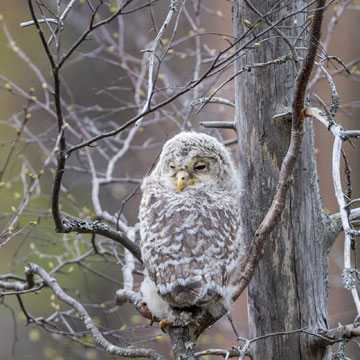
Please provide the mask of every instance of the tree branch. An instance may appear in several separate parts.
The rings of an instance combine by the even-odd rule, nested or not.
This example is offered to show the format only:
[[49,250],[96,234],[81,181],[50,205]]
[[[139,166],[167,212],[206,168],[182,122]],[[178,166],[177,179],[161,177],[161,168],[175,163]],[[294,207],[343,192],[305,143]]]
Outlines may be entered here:
[[315,337],[317,340],[317,346],[326,346],[352,339],[360,336],[360,328],[359,324],[351,324],[347,325],[340,325],[336,328],[327,330],[328,329],[320,329],[314,332],[304,328],[296,330],[270,333],[251,339],[243,339],[246,344],[242,347],[233,346],[232,350],[218,349],[206,349],[208,350],[194,353],[195,357],[199,357],[209,355],[218,355],[222,356],[226,359],[233,357],[238,357],[243,356],[241,359],[246,355],[251,355],[251,344],[261,340],[267,339],[268,337],[285,336],[302,333]]
[[[331,221],[332,221],[333,229],[332,231],[337,234],[336,236],[342,231],[344,230],[343,225],[341,219],[341,213],[339,212],[334,214],[333,213],[330,217]],[[350,217],[349,215],[350,224],[353,220],[360,219],[360,208],[355,208],[350,211]]]
[[220,90],[227,84],[233,80],[238,76],[244,73],[245,72],[249,72],[253,69],[258,68],[262,68],[271,65],[280,65],[285,63],[290,60],[294,61],[294,57],[292,56],[282,56],[282,57],[262,63],[257,63],[249,65],[244,66],[244,67],[235,73],[233,74],[216,88],[211,95],[202,102],[197,112],[198,114],[202,109],[203,107],[213,99],[218,92]]
[[208,97],[201,97],[203,98],[199,98],[193,101],[192,100],[191,106],[200,105],[204,104],[205,103],[216,103],[226,105],[234,108],[235,106],[235,105],[234,101],[233,101],[218,97],[212,97],[211,99]]
[[360,236],[360,230],[354,230],[350,222],[341,182],[340,169],[341,154],[343,141],[353,137],[360,138],[360,130],[354,130],[348,131],[344,129],[335,121],[336,107],[332,107],[331,119],[323,112],[315,108],[310,108],[305,110],[305,115],[314,117],[325,125],[330,130],[334,137],[333,153],[332,160],[332,173],[336,198],[339,206],[342,225],[345,234],[344,255],[344,264],[343,279],[344,287],[351,291],[354,302],[357,310],[357,314],[360,315],[360,298],[356,286],[356,282],[353,278],[351,271],[352,267],[351,262],[351,244],[353,236]]
[[[173,102],[176,99],[192,90],[206,79],[222,71],[230,65],[235,60],[239,53],[250,45],[254,40],[253,38],[247,40],[245,44],[237,49],[231,54],[224,58],[220,58],[247,36],[249,35],[250,31],[254,29],[254,25],[251,28],[245,32],[243,36],[218,53],[208,68],[199,78],[189,82],[177,92],[151,108],[149,108],[144,112],[138,114],[116,129],[111,131],[104,132],[69,148],[66,153],[67,158],[75,151],[84,147],[89,146],[98,140],[107,138],[118,134],[135,123],[141,118],[162,108],[166,105]],[[287,17],[280,19],[267,28],[260,32],[257,36],[258,37],[262,36],[270,31],[286,19],[299,13],[305,10],[315,3],[315,0],[313,0],[309,3],[308,3],[302,8],[288,14]],[[281,64],[281,59],[270,60],[269,64],[266,63],[256,64],[260,67],[272,64]],[[325,9],[321,7],[315,11],[324,11]],[[205,101],[209,102],[214,94]],[[261,21],[260,17],[257,21]]]
[[204,122],[200,122],[201,125],[206,128],[216,128],[227,129],[231,129],[236,131],[236,124],[233,122],[212,121],[206,121]]
[[[358,324],[341,325],[339,324],[340,325],[336,328],[331,329],[327,330],[319,330],[318,332],[324,339],[319,341],[325,344],[323,345],[328,345],[336,342],[340,342],[345,340],[349,340],[360,336],[360,325]],[[328,341],[328,343],[325,342]]]
[[114,345],[105,339],[83,306],[83,305],[78,302],[63,291],[54,278],[53,278],[41,267],[35,264],[31,263],[29,265],[29,272],[32,274],[38,274],[43,280],[46,285],[53,290],[54,294],[62,301],[79,313],[81,321],[92,335],[97,344],[98,344],[107,352],[113,355],[115,355],[132,358],[136,358],[143,357],[153,359],[162,360],[165,358],[153,350],[140,348],[138,349],[127,349]]
[[141,256],[141,252],[139,247],[123,233],[114,229],[109,226],[98,221],[86,221],[71,219],[73,220],[63,219],[63,233],[75,232],[85,234],[96,234],[104,236],[113,240],[117,242],[123,246],[131,252],[138,261],[142,263]]

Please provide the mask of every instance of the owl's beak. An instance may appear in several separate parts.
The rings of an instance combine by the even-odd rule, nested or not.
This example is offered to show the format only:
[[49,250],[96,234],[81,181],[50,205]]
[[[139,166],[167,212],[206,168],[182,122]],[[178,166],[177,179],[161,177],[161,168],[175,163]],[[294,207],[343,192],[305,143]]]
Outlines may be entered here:
[[189,185],[189,174],[184,170],[180,170],[177,174],[177,191],[180,192]]

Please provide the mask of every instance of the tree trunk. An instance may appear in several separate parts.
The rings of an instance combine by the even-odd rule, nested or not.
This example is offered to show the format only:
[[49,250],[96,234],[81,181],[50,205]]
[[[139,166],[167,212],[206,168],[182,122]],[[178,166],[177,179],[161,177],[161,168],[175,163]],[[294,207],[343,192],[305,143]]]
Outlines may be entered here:
[[[247,289],[250,337],[255,337],[266,334],[300,329],[305,327],[314,332],[319,328],[327,328],[327,289],[329,236],[327,231],[330,222],[323,210],[318,187],[313,131],[311,120],[306,119],[303,149],[299,157],[292,184],[288,193],[286,206],[280,222],[276,226],[263,250],[263,255],[254,276]],[[281,164],[288,148],[290,136],[290,123],[285,120],[273,120],[273,116],[291,109],[296,79],[296,68],[294,62],[287,62],[283,64],[254,69],[241,75],[236,78],[236,122],[238,134],[240,173],[242,185],[241,202],[241,216],[245,243],[249,246],[256,230],[270,206],[276,189]],[[297,333],[281,336],[272,336],[255,342],[253,346],[253,359],[307,359],[327,359],[329,355],[327,349],[316,345],[316,337],[309,335]],[[288,44],[275,31],[271,31],[256,40],[261,45],[246,49],[236,62],[236,72],[247,65],[269,61],[291,54]],[[259,17],[248,8],[243,0],[233,0],[234,33],[237,39],[248,29],[245,20],[254,25]],[[272,23],[306,5],[306,1],[293,0],[267,17]],[[281,29],[289,38],[291,43],[302,30],[294,26],[294,18],[300,26],[304,23],[307,15],[300,13],[281,23],[290,27]],[[264,15],[277,4],[278,0],[251,2]],[[254,32],[258,33],[269,26],[263,19]],[[244,44],[254,35],[251,34],[238,45]],[[298,42],[295,46],[304,46],[305,42]],[[302,51],[297,54],[302,58],[306,54]]]

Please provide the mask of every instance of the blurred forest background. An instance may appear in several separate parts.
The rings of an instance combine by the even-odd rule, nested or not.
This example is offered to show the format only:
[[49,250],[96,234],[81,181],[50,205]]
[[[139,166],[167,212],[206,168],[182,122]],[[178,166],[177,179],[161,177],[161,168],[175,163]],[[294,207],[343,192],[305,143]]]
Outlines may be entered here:
[[[23,277],[26,263],[36,262],[50,272],[61,265],[55,277],[64,290],[83,303],[101,329],[116,329],[112,340],[123,346],[149,345],[165,355],[169,353],[170,346],[166,337],[155,324],[152,328],[129,304],[117,308],[114,303],[115,291],[122,286],[121,255],[121,247],[97,238],[96,243],[104,252],[100,256],[92,253],[82,262],[73,260],[92,251],[91,235],[55,234],[50,210],[52,185],[55,163],[51,154],[56,141],[57,127],[51,108],[49,88],[53,87],[49,64],[34,26],[20,27],[20,23],[31,20],[27,2],[20,0],[0,0],[0,168],[7,170],[0,174],[0,232],[19,233],[0,249],[0,274],[12,273]],[[61,196],[62,212],[85,219],[95,219],[101,213],[103,219],[115,222],[119,217],[124,227],[136,225],[140,196],[139,183],[156,159],[164,142],[181,130],[205,131],[227,141],[236,158],[236,144],[232,144],[233,131],[205,130],[199,123],[205,120],[233,120],[233,108],[220,104],[207,104],[198,114],[191,103],[200,97],[209,95],[234,70],[230,67],[215,79],[211,79],[157,112],[147,116],[135,133],[128,129],[111,140],[104,140],[105,145],[90,150],[90,157],[83,152],[73,154],[67,164]],[[69,125],[70,143],[77,144],[82,137],[87,138],[120,126],[140,111],[146,99],[147,57],[146,52],[156,35],[153,29],[161,26],[169,10],[169,2],[164,0],[122,17],[93,32],[67,62],[62,71],[64,116]],[[159,91],[170,95],[174,88],[196,77],[194,73],[207,65],[218,51],[227,47],[227,39],[232,39],[231,1],[207,0],[198,8],[190,0],[179,18],[176,34],[172,40],[172,26],[166,31],[161,45],[162,50],[172,41],[172,45],[157,75]],[[86,348],[56,333],[52,334],[36,324],[26,325],[26,317],[16,296],[0,297],[0,359],[106,359],[111,357],[92,348],[92,338],[85,335],[80,339],[91,346]],[[346,129],[359,129],[360,61],[359,23],[360,19],[360,2],[353,1],[340,17],[329,43],[328,54],[338,56],[347,64],[356,59],[351,68],[352,75],[334,76],[341,101],[338,120]],[[342,241],[341,235],[332,250],[330,262],[329,297],[330,327],[353,322],[355,315],[350,293],[343,288],[341,276],[343,266]],[[331,154],[333,138],[322,125],[315,123],[320,188],[324,203],[330,214],[338,211],[331,178]],[[48,288],[40,292],[22,295],[21,299],[27,311],[41,323],[41,318],[69,309],[56,300]],[[66,50],[85,29],[89,20],[89,12],[85,1],[78,0],[65,22],[62,45]],[[198,341],[202,347],[230,347],[237,344],[229,321],[224,317]],[[121,151],[125,153],[115,161],[110,181],[101,183],[100,195],[101,209],[94,209],[89,164],[94,163],[99,174],[106,173],[108,161]],[[234,323],[240,335],[247,337],[247,320],[246,299],[244,294],[234,306],[232,312]],[[351,166],[353,194],[360,194],[360,167],[357,152],[347,144],[345,149]],[[311,90],[329,103],[331,91],[323,78]],[[324,40],[330,22],[344,2],[335,2],[327,12],[323,32]],[[21,207],[26,193],[34,185],[33,191],[17,222],[9,229],[9,221]],[[118,8],[118,1],[106,1],[98,15],[105,18]],[[229,100],[234,100],[233,84],[229,83],[219,94]],[[355,359],[360,350],[353,346],[352,353]],[[331,73],[337,70],[328,64]],[[42,168],[48,158],[50,164]],[[201,60],[197,50],[201,47]]]

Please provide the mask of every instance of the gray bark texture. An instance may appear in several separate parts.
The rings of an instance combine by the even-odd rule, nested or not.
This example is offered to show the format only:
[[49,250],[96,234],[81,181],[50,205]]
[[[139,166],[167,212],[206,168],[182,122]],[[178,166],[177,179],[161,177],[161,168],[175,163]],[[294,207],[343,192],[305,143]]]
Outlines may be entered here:
[[195,360],[194,354],[194,339],[192,339],[189,333],[189,329],[186,327],[169,327],[168,329],[173,352],[175,360]]
[[[306,327],[310,331],[316,332],[320,328],[327,328],[328,266],[328,254],[330,241],[329,229],[330,221],[323,210],[318,186],[314,147],[314,137],[311,119],[306,119],[302,151],[299,157],[287,197],[285,209],[280,220],[263,249],[263,254],[256,272],[247,289],[248,301],[250,338],[275,332],[296,330]],[[287,62],[280,65],[271,65],[246,72],[236,78],[236,113],[235,118],[238,134],[240,173],[242,183],[241,202],[241,217],[245,244],[249,247],[256,230],[270,206],[277,186],[280,167],[289,145],[291,126],[289,122],[273,120],[273,115],[291,110],[296,80],[296,68],[294,62]],[[327,349],[316,344],[316,337],[298,333],[284,336],[272,336],[256,342],[253,346],[253,360],[268,359],[288,359],[297,360],[328,359],[329,353]],[[264,62],[291,54],[289,46],[274,30],[255,41],[262,43],[258,47],[246,49],[236,62],[236,72],[247,65]],[[241,0],[233,0],[234,35],[238,39],[246,30],[245,19],[252,24],[256,23],[259,17]],[[267,17],[272,23],[306,5],[306,1],[287,1],[288,6],[279,9]],[[282,30],[292,41],[302,31],[293,26],[295,16],[280,23],[290,27]],[[252,1],[253,5],[264,15],[280,1]],[[296,15],[298,24],[304,23],[307,15],[301,13]],[[265,21],[260,21],[256,34],[269,26]],[[298,41],[296,45],[303,46],[307,43]],[[305,52],[298,52],[300,58],[304,57]],[[250,39],[245,38],[241,45]],[[305,32],[301,37],[307,37]]]

